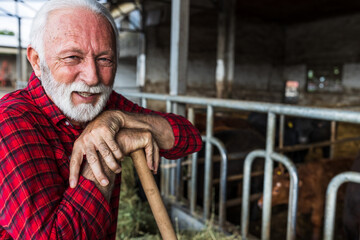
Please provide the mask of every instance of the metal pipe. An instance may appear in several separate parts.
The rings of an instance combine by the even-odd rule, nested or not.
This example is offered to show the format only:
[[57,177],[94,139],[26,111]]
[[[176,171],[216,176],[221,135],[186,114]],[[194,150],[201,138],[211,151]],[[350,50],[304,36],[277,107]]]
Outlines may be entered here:
[[[195,122],[195,112],[193,107],[189,107],[188,110],[187,118],[194,126]],[[187,187],[188,191],[187,192],[187,196],[191,196],[192,194],[192,181],[190,180],[191,181],[187,181]],[[187,170],[187,172],[191,174],[190,177],[191,179],[192,177],[192,169],[193,165],[191,164],[189,164]],[[193,156],[193,154],[191,154],[188,156],[188,160],[194,159]],[[195,176],[196,178],[196,175]]]
[[175,192],[176,200],[179,201],[181,200],[181,194],[183,193],[183,189],[182,172],[182,168],[181,164],[182,162],[182,158],[176,160],[176,175],[175,186],[178,186],[175,188]]
[[285,115],[281,114],[280,116],[279,131],[279,144],[278,146],[280,149],[283,148],[284,144],[284,138],[285,122]]
[[[176,181],[176,175],[175,177],[176,172],[176,168],[171,168],[169,169],[170,175],[170,180],[169,178],[170,186],[170,195],[175,196],[176,194],[175,190],[176,186],[175,187]],[[170,163],[170,160],[168,160],[168,163]]]
[[220,0],[218,3],[218,23],[217,50],[217,55],[216,76],[215,78],[216,82],[216,94],[217,98],[222,98],[225,90],[226,69],[225,65],[226,65],[225,55],[226,45],[226,32],[227,32],[225,7],[226,3],[225,0]]
[[[352,141],[359,141],[360,139],[360,137],[349,137],[351,138],[346,138],[335,140],[334,142],[328,141],[323,141],[315,143],[309,144],[295,144],[297,145],[283,147],[282,149],[278,148],[277,147],[276,151],[287,152],[289,152],[306,149],[318,147],[330,146],[331,145],[347,142]],[[333,159],[333,157],[329,157],[332,159]]]
[[205,220],[209,218],[210,208],[211,204],[212,178],[212,148],[211,139],[213,135],[213,107],[209,105],[207,108],[207,120],[206,135],[205,156],[205,161],[204,182],[204,202],[203,204],[204,208],[203,219]]
[[169,164],[169,160],[166,160],[168,159],[162,157],[161,166],[162,174],[161,176],[162,188],[161,190],[163,195],[167,197],[170,195],[170,186],[169,182],[170,176],[170,170],[169,168],[165,168],[162,166],[167,166]]
[[[243,200],[241,197],[237,197],[239,198],[228,199],[226,203],[226,207],[232,207],[241,205]],[[257,201],[262,195],[262,193],[253,193],[255,194],[251,194],[249,200],[250,202]]]
[[265,151],[261,150],[255,150],[251,152],[250,152],[245,159],[244,163],[243,176],[243,182],[242,201],[241,222],[241,235],[243,240],[246,240],[248,235],[249,223],[249,205],[250,193],[250,189],[251,181],[250,183],[251,175],[251,167],[253,162],[257,157],[261,157],[265,158]]
[[[164,178],[164,184],[165,188],[164,192],[165,196],[169,196],[171,191],[170,190],[170,185],[171,173],[171,169],[167,168],[165,169],[164,170],[164,175],[162,175],[162,178]],[[167,100],[166,103],[166,111],[167,113],[171,113],[172,111],[172,102],[169,100]],[[164,161],[161,162],[167,165],[168,163],[169,165],[169,160],[163,158]]]
[[196,204],[197,192],[197,165],[198,153],[194,153],[193,155],[192,153],[192,159],[191,178],[191,194],[189,195],[190,197],[190,212],[193,216],[195,213]]
[[235,46],[236,30],[236,0],[231,0],[229,1],[228,2],[228,22],[229,22],[227,34],[228,34],[227,45],[227,66],[226,64],[227,70],[226,74],[227,78],[227,97],[233,96],[232,95],[232,88],[234,79],[235,59],[235,54],[236,50]]
[[147,99],[145,97],[141,97],[141,106],[144,108],[148,107],[147,106]]
[[[289,199],[287,233],[287,240],[294,240],[296,237],[296,214],[297,210],[298,190],[298,182],[299,182],[296,168],[295,164],[291,162],[291,160],[285,156],[281,154],[276,153],[272,153],[270,158],[281,163],[286,167],[289,172],[290,180]],[[251,169],[253,162],[256,158],[266,158],[266,152],[262,150],[253,150],[246,158],[244,164],[244,171],[242,201],[241,229],[241,234],[243,240],[247,239],[249,226],[249,207],[251,179]],[[270,221],[270,219],[265,219],[265,221]]]
[[[177,172],[178,164],[176,168],[171,168],[169,169],[170,173],[170,189],[171,195],[176,196],[176,190],[177,174],[178,170]],[[178,103],[174,102],[172,102],[171,105],[172,113],[177,114],[178,114]]]
[[336,121],[331,121],[331,137],[330,142],[331,140],[330,151],[330,159],[333,159],[334,157],[334,150],[335,146],[334,144],[336,140]]
[[220,153],[221,158],[220,173],[220,188],[219,192],[220,197],[219,202],[219,224],[220,228],[223,228],[226,220],[226,196],[227,176],[227,166],[228,161],[227,156],[227,152],[224,144],[218,139],[214,137],[212,137],[210,141],[213,145],[217,147]]
[[166,190],[165,172],[168,171],[164,168],[163,167],[165,163],[166,165],[165,160],[165,158],[161,157],[160,164],[161,164],[160,167],[160,177],[161,175],[160,180],[160,186],[161,194],[162,196],[166,195],[166,191],[165,188]]
[[337,121],[343,122],[360,123],[360,113],[355,111],[345,110],[341,110],[326,108],[322,108],[302,106],[295,106],[283,104],[265,103],[261,102],[247,101],[223,99],[211,98],[207,98],[183,96],[174,96],[157,94],[143,93],[129,93],[124,93],[124,96],[143,97],[147,98],[147,99],[164,100],[164,101],[169,100],[180,103],[202,105],[210,105],[214,107],[225,108],[247,111],[265,112],[272,112],[275,114],[283,114],[291,116],[296,116],[305,118],[320,119],[332,121],[332,120]]
[[[143,87],[145,86],[146,72],[146,36],[144,32],[140,32],[142,33],[138,33],[139,53],[137,57],[137,61],[136,84],[139,87]],[[140,28],[144,31],[145,21],[144,17],[144,13],[145,12],[141,11],[141,19],[142,19]]]
[[276,115],[270,111],[268,114],[267,126],[266,147],[265,167],[264,172],[265,172],[264,177],[264,194],[263,192],[264,200],[262,216],[262,234],[261,236],[263,240],[270,239],[271,215],[271,201],[272,197],[271,193],[273,172],[273,162],[271,158],[271,155],[274,149],[275,127],[275,123]]
[[329,184],[327,188],[326,197],[325,213],[324,220],[325,218],[324,229],[324,240],[331,240],[333,239],[334,231],[334,227],[336,204],[336,200],[337,192],[339,188],[343,183],[350,182],[360,183],[360,173],[358,172],[354,172],[348,171],[350,172],[346,172],[339,174],[332,179]]
[[166,100],[166,111],[167,113],[171,113],[172,111],[172,101],[170,100]]
[[[226,197],[227,175],[227,162],[228,164],[227,152],[224,144],[218,139],[214,137],[210,137],[210,143],[216,147],[217,147],[220,153],[221,158],[220,173],[220,180],[219,197],[220,195],[219,204],[219,225],[221,229],[223,227],[226,220]],[[196,199],[196,185],[197,163],[197,152],[196,155],[192,159],[192,177],[191,175],[192,188],[191,186],[192,191],[190,199],[190,210],[193,215],[195,211]],[[207,141],[207,136],[202,136],[202,141]],[[206,175],[206,170],[205,173]]]
[[[243,178],[243,173],[240,174],[232,175],[228,177],[227,178],[227,182],[236,181],[242,180]],[[264,175],[264,171],[256,171],[251,173],[251,177],[259,176],[263,176]],[[218,179],[214,178],[213,181],[214,186],[215,184],[219,184],[220,183],[220,179]]]
[[[171,168],[171,186],[171,191],[172,195],[174,195],[179,202],[180,199],[180,192],[182,191],[181,186],[182,183],[181,178],[181,159],[177,159],[176,162],[176,168]],[[186,108],[179,106],[183,104],[179,104],[175,102],[173,102],[172,105],[172,112],[175,114],[185,115],[185,111],[183,114],[181,111],[182,110],[186,110],[184,109]],[[180,113],[179,111],[180,109]]]
[[170,58],[170,95],[180,95],[186,93],[186,82],[187,66],[188,50],[189,28],[189,0],[172,0],[171,21],[171,35]]
[[285,156],[280,154],[274,153],[272,153],[271,156],[272,159],[281,163],[286,167],[289,173],[290,181],[289,198],[287,228],[287,240],[295,240],[296,238],[296,215],[297,211],[298,191],[298,185],[299,181],[297,172],[295,164],[288,158]]

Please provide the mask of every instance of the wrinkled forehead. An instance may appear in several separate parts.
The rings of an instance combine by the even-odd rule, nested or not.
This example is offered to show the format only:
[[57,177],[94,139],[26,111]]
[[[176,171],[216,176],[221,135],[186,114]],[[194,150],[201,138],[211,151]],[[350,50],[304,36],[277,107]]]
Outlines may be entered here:
[[115,34],[113,30],[111,25],[105,16],[102,15],[84,7],[76,7],[72,8],[67,8],[55,10],[51,11],[48,16],[47,23],[45,28],[45,32],[44,39],[50,38],[49,41],[54,40],[55,37],[59,35],[72,35],[81,33],[88,34],[93,33],[97,33],[99,38],[105,38],[111,41],[115,44]]

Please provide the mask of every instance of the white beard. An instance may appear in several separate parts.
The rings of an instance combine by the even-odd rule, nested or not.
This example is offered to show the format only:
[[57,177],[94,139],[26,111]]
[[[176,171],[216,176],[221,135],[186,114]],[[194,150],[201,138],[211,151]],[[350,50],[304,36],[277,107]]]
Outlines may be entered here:
[[[41,63],[40,66],[42,74],[41,79],[42,84],[47,94],[64,114],[68,118],[77,122],[85,123],[94,119],[104,108],[109,98],[112,91],[112,86],[107,86],[102,83],[96,86],[87,86],[84,82],[80,81],[67,84],[61,83],[56,81],[53,77],[46,63]],[[75,106],[72,101],[71,93],[75,91],[78,92],[101,93],[97,102],[95,106],[89,103],[85,103],[79,104]]]

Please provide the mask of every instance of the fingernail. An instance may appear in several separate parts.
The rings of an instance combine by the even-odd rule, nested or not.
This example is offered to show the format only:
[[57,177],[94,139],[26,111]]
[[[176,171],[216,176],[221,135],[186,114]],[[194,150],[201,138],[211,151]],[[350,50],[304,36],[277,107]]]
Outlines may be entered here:
[[71,179],[73,180],[70,180],[70,187],[73,188],[76,186],[75,180]]
[[102,181],[101,179],[101,184],[104,186],[108,185],[109,181],[108,183],[108,180],[104,179]]
[[119,168],[114,172],[117,174],[121,172],[121,168]]

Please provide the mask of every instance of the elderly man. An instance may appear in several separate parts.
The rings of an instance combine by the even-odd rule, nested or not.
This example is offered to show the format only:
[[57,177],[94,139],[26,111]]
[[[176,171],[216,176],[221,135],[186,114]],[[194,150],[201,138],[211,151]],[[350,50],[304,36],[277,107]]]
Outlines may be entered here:
[[112,18],[105,8],[94,0],[52,0],[45,4],[34,19],[31,35],[31,42],[27,51],[28,59],[34,71],[30,78],[27,88],[10,93],[0,100],[0,112],[0,239],[115,239],[120,183],[120,169],[119,161],[124,156],[138,149],[145,149],[148,167],[156,172],[159,161],[159,154],[168,158],[178,158],[200,149],[201,141],[198,131],[184,118],[171,114],[164,114],[139,107],[112,90],[117,63],[117,30]]

